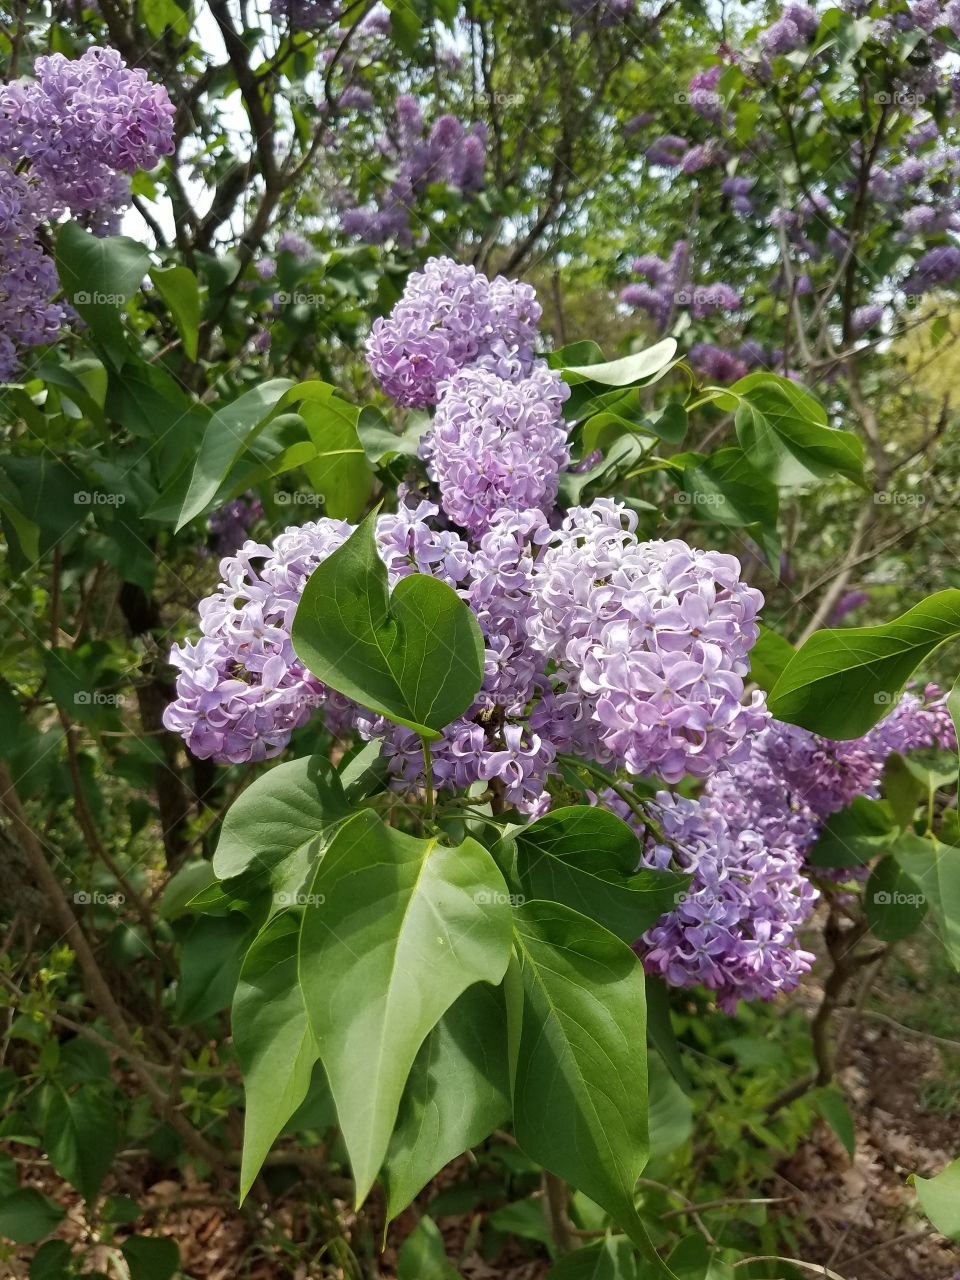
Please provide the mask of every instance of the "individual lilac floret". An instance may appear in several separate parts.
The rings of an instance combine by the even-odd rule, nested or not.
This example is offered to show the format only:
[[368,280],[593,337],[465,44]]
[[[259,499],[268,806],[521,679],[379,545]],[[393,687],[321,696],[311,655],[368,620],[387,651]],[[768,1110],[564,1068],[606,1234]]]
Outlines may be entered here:
[[403,407],[421,407],[436,404],[439,384],[467,366],[478,363],[503,374],[508,370],[522,376],[530,371],[541,309],[531,286],[498,276],[491,280],[468,265],[461,265],[447,258],[431,258],[422,271],[410,274],[402,297],[389,316],[376,319],[365,347],[371,371],[385,393]]
[[535,564],[533,586],[539,613],[531,624],[532,645],[555,664],[554,685],[579,699],[595,742],[594,756],[621,764],[635,774],[653,774],[672,784],[688,773],[705,778],[722,765],[746,757],[750,736],[763,727],[768,714],[761,693],[742,705],[749,651],[758,636],[757,616],[763,597],[741,581],[738,560],[718,552],[694,550],[681,540],[637,542],[637,516],[611,500],[599,499],[590,506],[571,509]]
[[[673,987],[701,985],[715,992],[721,1009],[733,1013],[739,999],[771,999],[796,987],[801,976],[810,969],[815,957],[800,946],[799,931],[811,913],[819,893],[800,871],[800,860],[789,848],[777,848],[754,830],[735,828],[709,799],[696,801],[661,791],[651,809],[669,843],[648,836],[643,847],[642,864],[652,868],[674,867],[693,876],[687,890],[677,895],[677,905],[644,933],[636,946],[647,972],[661,976]],[[631,810],[606,796],[603,801],[637,826]]]
[[561,407],[571,392],[558,374],[541,362],[535,365],[527,377],[512,380],[480,367],[465,368],[440,384],[437,408],[432,429],[424,436],[419,453],[427,461],[429,477],[438,484],[444,513],[456,524],[474,534],[485,532],[499,511],[550,510],[557,495],[559,473],[569,462],[571,456]]

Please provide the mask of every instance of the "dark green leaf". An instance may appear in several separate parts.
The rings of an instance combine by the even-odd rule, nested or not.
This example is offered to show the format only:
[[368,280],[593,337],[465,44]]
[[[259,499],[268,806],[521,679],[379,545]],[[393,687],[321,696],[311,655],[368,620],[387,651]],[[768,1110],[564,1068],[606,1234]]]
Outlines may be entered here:
[[751,679],[765,692],[769,693],[795,652],[794,648],[788,640],[761,624],[759,630],[760,634],[749,655]]
[[372,811],[362,811],[341,827],[318,866],[302,921],[299,972],[307,1012],[331,1086],[353,1170],[358,1204],[365,1197],[384,1160],[406,1082],[420,1047],[440,1018],[466,988],[478,981],[500,983],[510,955],[510,911],[505,884],[491,856],[472,839],[453,849],[434,840],[420,840],[385,826]]
[[438,1022],[420,1048],[407,1081],[383,1171],[383,1180],[387,1195],[389,1220],[398,1216],[437,1172],[462,1152],[479,1143],[510,1117],[510,1106],[505,1033],[506,1021],[502,990],[480,983],[469,986]]
[[855,1122],[844,1097],[839,1089],[830,1087],[817,1090],[812,1096],[812,1101],[824,1119],[842,1143],[852,1161],[854,1157],[856,1141]]
[[859,738],[889,712],[899,692],[917,667],[933,650],[960,633],[960,590],[951,589],[935,593],[893,621],[878,626],[816,631],[799,649],[778,680],[768,701],[773,716],[835,739]]
[[454,590],[439,580],[418,573],[403,579],[389,595],[386,569],[378,554],[375,537],[376,513],[369,515],[347,542],[320,564],[307,582],[293,622],[293,645],[304,664],[328,686],[428,738],[439,737],[439,731],[472,704],[483,678],[483,638],[475,617]]
[[19,1244],[32,1244],[41,1240],[52,1232],[64,1216],[64,1210],[49,1198],[33,1188],[24,1188],[0,1200],[0,1236]]
[[555,1263],[548,1274],[548,1280],[645,1280],[645,1272],[636,1251],[628,1238],[624,1236],[611,1236],[565,1256]]
[[267,1152],[306,1097],[319,1053],[310,1029],[298,979],[298,949],[300,918],[287,912],[273,920],[256,939],[244,958],[233,1002],[232,1017],[233,1040],[244,1078],[245,1113],[239,1199],[243,1201],[260,1169]]
[[424,1214],[400,1248],[397,1261],[397,1280],[459,1280],[460,1274],[447,1258],[443,1238],[434,1221]]
[[197,360],[198,337],[201,309],[197,278],[187,266],[178,265],[162,270],[152,268],[150,274],[153,282],[170,311],[181,337],[184,351],[190,360]]
[[883,803],[858,795],[850,805],[830,816],[822,826],[817,840],[805,857],[812,866],[843,868],[864,865],[890,847],[895,835],[890,813]]
[[556,809],[517,833],[517,871],[523,891],[528,897],[561,902],[597,921],[626,942],[632,943],[662,915],[676,906],[677,894],[685,890],[690,878],[681,874],[638,867],[642,855],[639,841],[629,826],[609,811],[591,805]]
[[180,1265],[180,1253],[176,1241],[169,1237],[154,1237],[134,1236],[125,1241],[120,1247],[130,1272],[131,1280],[171,1280]]
[[131,353],[120,311],[140,287],[150,267],[150,256],[142,244],[123,236],[99,237],[70,220],[61,227],[57,238],[56,259],[57,270],[66,300],[76,309],[115,368],[120,368]]
[[895,858],[888,855],[882,859],[873,870],[865,888],[865,912],[872,934],[883,941],[890,942],[898,941],[915,932],[926,912],[926,900],[916,883],[903,871]]
[[86,1084],[69,1093],[59,1085],[53,1090],[44,1120],[44,1145],[51,1164],[88,1201],[94,1199],[110,1166],[119,1141],[118,1137],[115,1106],[99,1086]]

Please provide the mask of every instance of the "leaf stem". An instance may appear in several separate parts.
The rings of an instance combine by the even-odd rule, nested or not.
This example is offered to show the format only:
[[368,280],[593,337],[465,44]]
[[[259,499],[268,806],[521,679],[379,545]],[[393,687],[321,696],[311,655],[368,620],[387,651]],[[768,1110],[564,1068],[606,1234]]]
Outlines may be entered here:
[[424,764],[425,784],[425,791],[428,819],[432,822],[434,817],[435,803],[432,755],[429,740],[425,737],[421,737]]

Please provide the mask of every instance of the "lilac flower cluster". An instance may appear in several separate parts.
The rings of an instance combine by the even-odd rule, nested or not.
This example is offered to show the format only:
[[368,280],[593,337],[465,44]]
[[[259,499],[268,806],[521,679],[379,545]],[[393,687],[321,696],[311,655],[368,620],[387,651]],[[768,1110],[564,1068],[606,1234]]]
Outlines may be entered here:
[[[409,247],[415,240],[411,224],[417,199],[434,183],[443,183],[470,198],[483,189],[486,160],[486,132],[484,124],[475,124],[468,128],[452,115],[442,115],[429,131],[415,100],[410,95],[401,95],[396,101],[396,127],[393,133],[380,139],[380,149],[395,175],[384,193],[370,206],[344,206],[341,225],[346,234],[355,235],[369,243],[381,244],[392,238]],[[339,100],[340,107],[357,106],[366,109],[371,104],[342,96]]]
[[620,293],[621,302],[645,311],[662,331],[667,327],[677,308],[687,308],[694,319],[703,319],[717,312],[733,312],[740,308],[742,300],[738,292],[726,283],[695,284],[690,281],[689,248],[687,241],[676,241],[667,259],[661,259],[653,254],[645,254],[633,260],[631,267],[632,273],[645,278],[642,282],[627,285]]
[[214,549],[219,556],[228,555],[244,541],[248,532],[257,520],[263,517],[264,511],[261,502],[253,492],[248,493],[226,504],[211,514],[208,519],[208,532],[214,541]]
[[129,175],[139,168],[150,168],[172,150],[173,107],[164,88],[149,81],[144,72],[128,68],[115,50],[94,47],[73,62],[58,54],[35,60],[35,79],[0,85],[0,382],[15,376],[22,350],[54,340],[71,313],[66,304],[54,300],[59,288],[55,267],[42,241],[42,226],[67,212],[83,218],[95,231],[110,231],[130,196]]
[[785,6],[782,12],[772,25],[761,33],[759,39],[760,48],[767,57],[774,57],[788,53],[810,42],[815,34],[819,25],[819,15],[814,7],[803,3],[790,3]]
[[653,774],[674,783],[688,773],[702,778],[747,756],[750,735],[762,729],[767,713],[759,692],[745,706],[741,701],[749,668],[748,654],[757,637],[762,594],[740,582],[738,560],[722,553],[697,551],[678,540],[641,543],[636,539],[636,515],[608,499],[598,499],[588,508],[572,508],[545,547],[535,567],[533,587],[539,610],[530,630],[533,648],[552,661],[560,706],[576,704],[580,745],[588,734],[595,758],[613,761],[638,775]]
[[375,320],[366,348],[370,369],[386,395],[405,407],[436,405],[441,383],[465,367],[476,365],[504,376],[525,375],[533,366],[533,346],[542,312],[532,287],[497,276],[491,281],[472,267],[445,259],[434,258],[409,278],[402,298],[388,317]]
[[731,824],[722,808],[708,799],[694,800],[659,792],[654,812],[667,840],[649,837],[644,845],[643,864],[653,868],[677,867],[693,876],[687,891],[679,895],[676,907],[645,932],[636,947],[648,972],[661,975],[670,985],[682,987],[700,984],[715,992],[721,1008],[733,1013],[738,999],[771,999],[794,988],[815,957],[800,947],[798,933],[813,908],[819,893],[800,872],[799,861],[790,850],[770,843],[761,832]]
[[539,361],[526,377],[508,378],[483,367],[467,367],[441,383],[434,424],[421,443],[420,456],[427,460],[429,477],[438,484],[443,511],[456,524],[476,534],[484,532],[500,511],[551,510],[557,495],[559,472],[570,462],[570,451],[561,408],[570,391],[557,373]]

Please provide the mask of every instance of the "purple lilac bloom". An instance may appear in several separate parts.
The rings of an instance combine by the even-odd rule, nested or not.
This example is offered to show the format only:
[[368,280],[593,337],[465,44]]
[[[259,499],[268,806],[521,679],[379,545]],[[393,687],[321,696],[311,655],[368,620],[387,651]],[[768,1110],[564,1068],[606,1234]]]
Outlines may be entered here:
[[716,89],[724,68],[720,63],[705,70],[697,73],[691,79],[688,86],[688,102],[698,114],[713,122],[717,122],[722,118],[723,99]]
[[654,113],[650,112],[641,112],[631,117],[624,123],[622,131],[625,138],[631,138],[641,131],[644,127],[655,119]]
[[499,511],[550,510],[556,498],[559,472],[570,462],[570,451],[561,409],[571,390],[557,372],[538,361],[526,377],[507,378],[482,367],[465,368],[441,383],[434,425],[421,442],[420,455],[428,462],[428,474],[438,484],[443,511],[456,524],[474,534],[485,532]]
[[121,175],[154,167],[162,157],[172,152],[174,107],[164,87],[151,82],[142,70],[128,68],[116,50],[94,47],[73,61],[60,54],[35,59],[35,81],[17,81],[0,87],[0,152],[15,162],[27,161],[32,179],[45,184],[55,205],[72,211],[96,214],[112,210],[129,199],[129,189]]
[[[479,123],[467,128],[453,115],[442,115],[428,132],[416,101],[409,95],[400,95],[395,103],[396,125],[394,134],[381,140],[380,149],[396,174],[389,186],[378,198],[375,206],[363,208],[351,207],[348,192],[343,195],[342,225],[345,231],[373,243],[382,243],[394,235],[406,246],[413,243],[411,217],[417,199],[433,183],[444,183],[471,198],[484,188],[486,161],[486,127]],[[341,96],[338,105],[368,107],[370,102],[360,102],[356,95],[363,91],[347,89]]]
[[35,60],[35,80],[0,85],[0,382],[15,377],[23,350],[55,340],[70,314],[66,304],[54,300],[60,288],[55,266],[45,247],[42,227],[69,212],[84,219],[98,233],[111,231],[130,196],[129,175],[139,167],[151,167],[172,150],[173,107],[163,87],[152,84],[142,71],[128,69],[116,51],[94,47],[73,62],[59,54]]
[[646,155],[651,164],[671,168],[679,167],[683,161],[683,157],[689,145],[687,141],[681,137],[674,135],[665,135],[654,140],[647,149]]
[[767,715],[761,694],[741,706],[749,653],[758,633],[756,619],[763,597],[739,580],[740,565],[733,556],[695,550],[678,540],[640,543],[636,537],[637,516],[611,500],[599,499],[590,506],[571,509],[536,561],[533,584],[539,612],[531,624],[532,646],[556,665],[555,685],[581,703],[595,741],[595,755],[640,774],[652,773],[672,783],[687,773],[706,778],[724,762],[741,758],[748,750],[747,736],[760,730]]
[[909,295],[923,294],[939,287],[954,284],[960,276],[960,248],[948,245],[932,249],[917,260],[911,273],[903,285],[904,292]]
[[[677,905],[645,932],[635,946],[648,972],[662,976],[671,986],[686,987],[701,984],[715,992],[721,1009],[734,1013],[738,999],[771,999],[794,988],[815,958],[799,945],[799,931],[812,912],[819,893],[801,872],[800,859],[789,847],[770,842],[765,835],[731,822],[722,806],[705,797],[697,801],[662,791],[650,807],[666,838],[664,842],[638,828],[644,841],[642,865],[657,869],[673,867],[693,876],[687,891],[677,895]],[[637,826],[633,813],[616,796],[604,795],[603,803]]]
[[385,393],[402,406],[421,407],[437,403],[439,384],[467,366],[478,364],[504,376],[525,376],[532,369],[534,344],[541,312],[534,290],[528,285],[498,277],[490,280],[470,266],[457,264],[449,259],[431,258],[422,271],[410,274],[402,297],[388,317],[376,319],[366,345],[371,371]]
[[313,253],[312,247],[306,239],[295,231],[285,231],[280,236],[277,242],[277,252],[289,252],[296,258],[302,261],[309,259]]
[[261,502],[251,490],[246,494],[224,505],[209,516],[207,524],[208,531],[215,541],[214,549],[220,557],[229,555],[244,541],[249,530],[257,520],[263,517],[264,512]]
[[855,337],[859,337],[880,324],[883,318],[884,308],[879,304],[866,304],[853,310],[851,318],[852,331]]
[[844,594],[837,603],[830,614],[828,622],[829,627],[835,627],[852,612],[869,602],[870,598],[868,591],[856,590]]
[[722,163],[724,156],[722,149],[713,140],[709,142],[695,145],[685,152],[681,162],[682,171],[686,174],[691,175],[713,165]]
[[745,376],[748,371],[748,364],[735,353],[708,343],[697,343],[691,349],[688,357],[691,366],[701,377],[712,382],[723,384],[733,383]]
[[754,204],[749,195],[755,185],[756,179],[734,175],[724,179],[721,184],[721,192],[730,199],[731,206],[735,211],[747,214],[754,212]]

